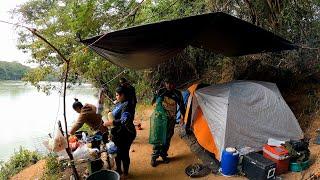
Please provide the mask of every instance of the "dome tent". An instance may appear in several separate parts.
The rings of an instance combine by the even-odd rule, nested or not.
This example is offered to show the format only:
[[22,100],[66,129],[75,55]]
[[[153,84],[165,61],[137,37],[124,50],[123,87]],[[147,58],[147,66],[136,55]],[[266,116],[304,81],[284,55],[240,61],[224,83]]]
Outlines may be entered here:
[[189,122],[199,144],[208,151],[215,154],[216,158],[220,159],[223,149],[227,147],[235,147],[240,148],[248,146],[254,148],[261,148],[263,144],[267,143],[268,138],[272,138],[282,140],[287,140],[291,139],[296,140],[303,138],[303,133],[294,115],[284,100],[279,90],[275,84],[266,82],[242,81],[235,81],[230,83],[209,86],[196,90],[198,85],[192,85],[189,89],[191,95],[188,100],[187,109],[185,120]]

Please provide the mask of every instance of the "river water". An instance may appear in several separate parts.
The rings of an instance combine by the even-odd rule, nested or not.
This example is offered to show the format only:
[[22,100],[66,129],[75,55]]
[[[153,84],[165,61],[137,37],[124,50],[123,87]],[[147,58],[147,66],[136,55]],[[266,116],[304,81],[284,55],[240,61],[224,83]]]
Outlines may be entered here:
[[[63,98],[58,91],[51,91],[50,96],[42,92],[38,92],[34,86],[28,85],[21,81],[0,81],[0,160],[6,161],[15,151],[19,150],[19,146],[33,150],[44,151],[42,141],[48,138],[49,133],[53,134],[57,120],[61,120],[63,123]],[[93,104],[97,104],[97,99],[95,96],[97,90],[89,84],[85,84],[80,86],[74,86],[67,90],[66,103],[66,110],[68,123],[69,127],[78,115],[72,108],[73,98],[78,98],[83,104],[88,103]],[[56,87],[61,87],[61,83],[55,83]]]

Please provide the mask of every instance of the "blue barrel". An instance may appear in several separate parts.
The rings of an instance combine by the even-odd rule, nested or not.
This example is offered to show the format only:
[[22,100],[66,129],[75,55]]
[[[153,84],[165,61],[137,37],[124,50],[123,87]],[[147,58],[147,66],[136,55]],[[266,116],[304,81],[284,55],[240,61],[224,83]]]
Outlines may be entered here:
[[239,155],[238,150],[237,152],[235,148],[227,148],[222,152],[221,163],[221,171],[223,175],[230,176],[237,174],[238,171],[237,168],[239,160]]

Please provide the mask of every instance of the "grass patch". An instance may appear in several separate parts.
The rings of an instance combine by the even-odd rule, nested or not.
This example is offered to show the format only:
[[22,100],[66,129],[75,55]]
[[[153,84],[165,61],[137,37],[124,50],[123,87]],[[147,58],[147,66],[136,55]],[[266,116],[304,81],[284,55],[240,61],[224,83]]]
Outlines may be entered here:
[[51,153],[45,159],[45,171],[43,177],[40,179],[47,180],[56,180],[61,178],[61,173],[63,170],[65,166],[57,160],[57,156],[55,154]]
[[7,162],[0,162],[0,179],[10,179],[8,178],[18,173],[26,167],[30,165],[35,164],[39,159],[40,161],[41,157],[39,153],[34,151],[30,151],[21,147],[20,146],[19,151],[15,152]]

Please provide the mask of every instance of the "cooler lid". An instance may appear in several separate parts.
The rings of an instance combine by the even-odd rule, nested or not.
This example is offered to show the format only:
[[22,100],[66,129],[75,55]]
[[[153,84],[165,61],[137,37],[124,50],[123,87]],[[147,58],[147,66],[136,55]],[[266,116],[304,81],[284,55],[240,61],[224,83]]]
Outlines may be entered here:
[[281,146],[276,146],[264,145],[263,150],[266,153],[270,154],[270,153],[277,156],[281,157],[285,157],[289,155],[289,153],[287,149],[285,147]]

